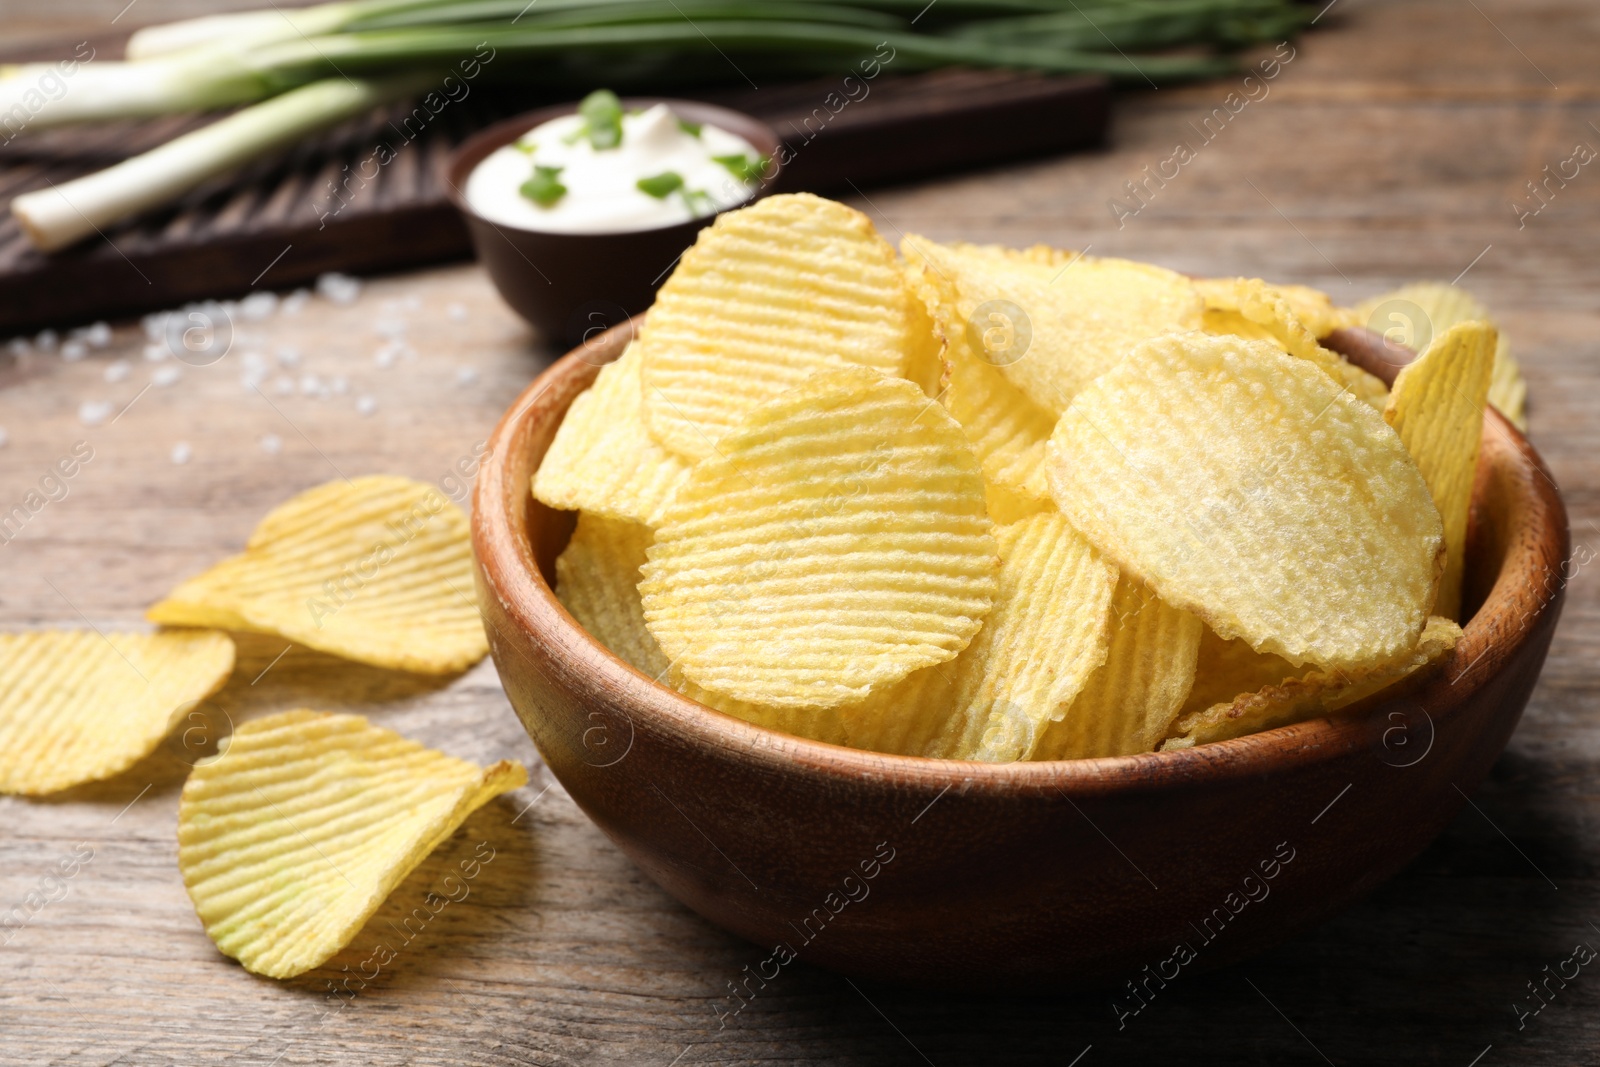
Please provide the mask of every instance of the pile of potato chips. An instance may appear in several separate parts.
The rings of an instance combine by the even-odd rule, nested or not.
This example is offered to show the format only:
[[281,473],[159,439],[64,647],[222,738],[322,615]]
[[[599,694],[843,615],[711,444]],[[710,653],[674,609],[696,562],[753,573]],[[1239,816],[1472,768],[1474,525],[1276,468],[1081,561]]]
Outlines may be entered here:
[[[806,194],[772,197],[718,219],[680,260],[632,344],[574,401],[532,482],[542,503],[581,514],[557,566],[557,595],[583,628],[639,671],[715,709],[759,725],[826,742],[897,754],[992,761],[1077,759],[1189,747],[1360,706],[1377,691],[1435,668],[1456,644],[1468,502],[1487,402],[1520,423],[1524,391],[1514,363],[1479,305],[1450,286],[1417,285],[1348,310],[1316,290],[1243,278],[1196,280],[1150,265],[1039,248],[1019,251],[904,238],[898,257],[863,214]],[[1369,325],[1424,350],[1389,388],[1318,341],[1347,325]]]
[[[243,552],[184,582],[148,612],[150,620],[172,627],[154,633],[46,632],[0,635],[0,792],[39,795],[110,777],[146,758],[201,702],[225,686],[235,666],[235,646],[225,630],[265,633],[371,666],[429,674],[456,673],[483,658],[488,646],[472,589],[471,554],[465,514],[431,486],[400,477],[366,477],[312,488],[275,509],[260,522]],[[178,805],[179,868],[203,925],[220,949],[257,974],[288,978],[326,962],[355,935],[404,877],[486,800],[527,783],[526,768],[506,760],[485,769],[431,750],[359,718],[301,709],[240,724],[217,757],[196,763]]]

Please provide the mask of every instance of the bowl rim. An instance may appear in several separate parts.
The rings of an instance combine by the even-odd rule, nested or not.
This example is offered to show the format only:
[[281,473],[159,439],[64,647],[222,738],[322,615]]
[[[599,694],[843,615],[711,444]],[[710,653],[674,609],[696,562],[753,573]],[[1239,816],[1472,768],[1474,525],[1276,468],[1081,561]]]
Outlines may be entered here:
[[574,232],[542,230],[500,222],[482,215],[467,199],[463,189],[471,172],[488,155],[545,122],[576,113],[579,101],[550,105],[502,119],[469,136],[445,156],[439,169],[447,198],[459,212],[496,229],[548,239],[624,238],[645,234],[654,234],[680,227],[699,227],[724,212],[744,207],[772,192],[782,175],[782,139],[773,127],[752,115],[710,103],[669,97],[624,97],[619,99],[624,109],[645,108],[664,103],[677,115],[721,127],[749,141],[770,160],[768,169],[747,197],[707,215],[653,227],[595,232]]
[[[509,485],[508,453],[541,395],[618,357],[644,317],[639,316],[568,352],[539,375],[506,411],[492,434],[473,492],[472,541],[485,594],[493,595],[524,634],[565,664],[565,676],[584,686],[580,702],[621,711],[637,729],[638,717],[685,742],[775,772],[813,776],[823,781],[872,780],[932,796],[956,787],[961,794],[1027,793],[1087,796],[1131,792],[1153,793],[1286,771],[1374,747],[1376,711],[1399,700],[1422,709],[1433,727],[1492,680],[1561,608],[1566,581],[1549,581],[1550,574],[1564,575],[1571,552],[1565,507],[1555,481],[1525,436],[1493,408],[1487,410],[1483,445],[1515,474],[1527,500],[1521,519],[1534,536],[1518,536],[1516,512],[1498,575],[1440,672],[1418,688],[1346,716],[1314,718],[1236,738],[1178,750],[1069,760],[996,763],[889,754],[834,745],[760,727],[698,703],[636,670],[588,634],[560,603],[532,557],[526,523],[532,479]],[[1516,577],[1537,567],[1548,577],[1542,594]]]

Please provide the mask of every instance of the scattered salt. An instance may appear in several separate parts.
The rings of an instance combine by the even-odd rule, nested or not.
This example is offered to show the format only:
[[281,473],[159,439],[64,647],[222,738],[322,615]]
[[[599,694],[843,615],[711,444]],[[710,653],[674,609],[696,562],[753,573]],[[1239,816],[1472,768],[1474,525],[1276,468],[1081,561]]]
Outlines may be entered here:
[[320,378],[313,374],[308,374],[301,377],[299,383],[299,388],[302,395],[309,396],[321,395],[323,388]]
[[28,354],[32,349],[31,339],[24,337],[11,338],[7,345],[7,350],[12,356],[19,357]]
[[171,462],[176,465],[186,464],[190,459],[192,455],[192,449],[189,443],[180,441],[173,446],[170,454]]
[[478,372],[476,368],[468,366],[458,368],[456,372],[456,381],[458,385],[469,385],[477,381],[478,377]]
[[108,402],[102,401],[86,401],[79,405],[78,418],[84,425],[92,427],[97,426],[104,422],[111,412],[112,405]]
[[369,395],[359,397],[356,403],[356,409],[359,414],[364,417],[372,415],[376,411],[378,406],[376,398]]
[[81,360],[88,355],[88,345],[81,339],[72,339],[61,345],[60,354],[64,361],[73,362]]
[[141,326],[147,339],[151,341],[161,340],[165,334],[167,320],[171,312],[165,311],[148,313],[141,318]]
[[151,376],[151,382],[154,386],[161,387],[169,386],[179,381],[182,376],[181,370],[176,365],[159,367]]
[[332,394],[337,395],[345,395],[349,389],[349,384],[347,379],[341,376],[334,376],[327,385]]
[[103,376],[105,381],[109,383],[115,383],[125,380],[130,372],[129,364],[124,360],[119,359],[106,366]]
[[285,345],[278,348],[275,353],[277,361],[282,367],[291,368],[297,366],[301,360],[301,354],[297,347]]
[[58,343],[58,334],[53,329],[46,329],[39,332],[34,339],[34,346],[41,351],[53,351]]
[[282,439],[278,435],[269,433],[265,435],[261,438],[259,443],[262,450],[271,455],[275,455],[282,451]]
[[143,358],[147,361],[158,362],[167,358],[170,354],[165,344],[151,343],[144,346],[142,352]]
[[453,302],[447,305],[447,314],[450,319],[454,321],[466,321],[468,317],[468,311],[465,305],[458,302]]
[[307,289],[301,288],[295,290],[281,301],[280,310],[282,314],[292,316],[299,314],[310,299],[311,295]]
[[407,329],[407,324],[405,320],[392,318],[374,320],[373,330],[381,336],[397,341],[405,336]]
[[281,396],[285,396],[293,393],[295,388],[294,380],[286,376],[283,376],[276,379],[273,384],[273,389],[276,394]]
[[95,348],[105,348],[111,343],[113,335],[109,324],[104,321],[98,321],[82,329],[82,337],[91,346]]

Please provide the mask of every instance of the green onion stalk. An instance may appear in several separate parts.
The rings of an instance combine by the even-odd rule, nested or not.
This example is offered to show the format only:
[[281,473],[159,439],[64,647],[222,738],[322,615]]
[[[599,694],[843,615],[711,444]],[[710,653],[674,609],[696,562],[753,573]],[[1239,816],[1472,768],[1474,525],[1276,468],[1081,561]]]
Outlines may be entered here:
[[424,92],[465,57],[476,56],[487,78],[591,89],[596,78],[626,83],[630,67],[651,81],[705,80],[708,71],[725,70],[729,77],[831,69],[892,48],[894,70],[907,71],[953,65],[1023,69],[1058,74],[1095,74],[1138,85],[1211,77],[1235,69],[1227,50],[1291,35],[1304,25],[1304,9],[1290,0],[942,0],[931,6],[922,0],[526,0],[347,0],[304,8],[215,15],[140,30],[129,42],[126,61],[82,62],[55,99],[42,100],[37,87],[46,65],[0,69],[0,122],[17,117],[28,132],[65,124],[244,107],[226,118],[99,173],[15,198],[11,208],[39,248],[57,249],[127,217],[169,203],[205,181],[385,102]]

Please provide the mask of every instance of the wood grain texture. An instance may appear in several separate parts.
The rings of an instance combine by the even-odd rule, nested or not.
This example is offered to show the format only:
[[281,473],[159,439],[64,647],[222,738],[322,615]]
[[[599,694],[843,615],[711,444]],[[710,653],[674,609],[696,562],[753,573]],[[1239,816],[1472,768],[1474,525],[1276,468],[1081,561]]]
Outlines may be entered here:
[[[1437,843],[1365,902],[1264,957],[1200,978],[1173,981],[1120,1030],[1108,995],[947,997],[843,980],[797,962],[723,1027],[713,1011],[764,950],[718,932],[652,886],[556,787],[513,822],[550,779],[537,769],[530,788],[480,813],[400,891],[408,910],[480,839],[498,850],[468,901],[450,906],[362,993],[333,1015],[322,985],[257,980],[220,957],[204,938],[175,873],[175,805],[185,766],[183,744],[97,790],[47,802],[0,800],[0,917],[37,890],[81,842],[95,855],[25,927],[0,934],[0,1063],[364,1064],[1017,1063],[1108,1063],[1395,1063],[1568,1065],[1600,1057],[1600,979],[1588,965],[1520,1028],[1513,1004],[1538,1008],[1529,988],[1585,942],[1600,949],[1600,805],[1591,786],[1599,770],[1600,583],[1592,563],[1600,549],[1600,264],[1591,245],[1600,219],[1600,177],[1587,166],[1520,230],[1511,200],[1582,141],[1598,146],[1592,12],[1579,4],[1340,1],[1276,80],[1120,229],[1105,204],[1147,165],[1156,166],[1228,93],[1224,83],[1122,99],[1110,151],[856,197],[887,232],[1025,244],[1039,239],[1198,272],[1256,274],[1322,285],[1345,303],[1415,277],[1463,278],[1497,313],[1530,377],[1532,434],[1568,499],[1577,568],[1544,674],[1506,753]],[[220,363],[148,392],[114,423],[85,428],[76,416],[82,400],[130,401],[150,377],[133,328],[81,363],[6,357],[0,368],[0,490],[9,509],[77,439],[92,441],[96,458],[1,553],[4,626],[129,625],[171,584],[239,546],[258,517],[293,492],[334,476],[390,470],[435,481],[485,436],[500,412],[548,360],[474,270],[462,266],[379,281],[350,309],[316,302],[299,317],[241,326],[251,339]],[[358,711],[455,755],[480,760],[534,756],[489,667],[434,686],[293,651],[250,685],[283,646],[253,647],[222,705],[235,718],[300,704]],[[257,397],[239,386],[239,354],[297,344],[306,370],[350,378],[344,398]],[[417,358],[382,371],[372,363],[380,317],[406,318]],[[131,377],[111,385],[101,375],[114,359],[132,359]],[[37,26],[55,4],[13,2]],[[166,7],[144,0],[126,18],[160,19]],[[358,392],[379,400],[370,418],[354,414]],[[195,451],[181,467],[167,457],[180,439]],[[258,446],[265,433],[283,438],[275,457]],[[458,387],[456,368],[471,365],[479,379]]]

